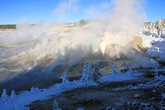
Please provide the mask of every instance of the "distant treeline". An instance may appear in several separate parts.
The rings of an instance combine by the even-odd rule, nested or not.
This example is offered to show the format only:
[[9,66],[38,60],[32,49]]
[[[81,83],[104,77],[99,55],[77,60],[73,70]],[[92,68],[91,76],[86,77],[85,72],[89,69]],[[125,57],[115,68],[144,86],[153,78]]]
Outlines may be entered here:
[[16,25],[12,24],[8,25],[0,25],[0,29],[16,29]]

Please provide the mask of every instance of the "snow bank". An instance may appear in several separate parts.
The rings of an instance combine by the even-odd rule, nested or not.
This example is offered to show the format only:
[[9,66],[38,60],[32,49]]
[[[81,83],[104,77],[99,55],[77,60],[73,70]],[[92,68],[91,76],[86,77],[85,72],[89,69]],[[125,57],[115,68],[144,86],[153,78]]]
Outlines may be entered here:
[[139,36],[141,36],[143,42],[142,43],[142,44],[144,48],[148,48],[148,49],[147,53],[151,56],[161,60],[165,60],[165,55],[164,57],[165,53],[165,38],[159,37],[155,37],[151,35],[146,35],[142,33],[140,33]]
[[137,35],[141,37],[143,42],[142,41],[142,46],[145,48],[151,48],[154,42],[161,41],[165,41],[163,40],[165,39],[161,38],[154,37],[150,35],[146,35],[142,33],[138,34],[140,35]]
[[125,86],[126,87],[121,87],[113,89],[114,90],[131,90],[144,89],[156,87],[164,88],[164,85],[163,84],[165,80],[165,76],[160,76],[162,75],[155,77],[155,79],[149,82],[136,85],[135,86],[131,85]]
[[119,81],[129,80],[137,78],[142,75],[140,74],[142,73],[132,73],[134,74],[130,73],[129,72],[129,71],[125,73],[120,73],[109,75],[105,75],[100,78],[100,81],[104,83],[108,82]]
[[153,57],[158,58],[156,59],[164,60],[165,62],[165,41],[159,41],[155,42],[153,46],[146,52]]
[[[75,80],[77,81],[73,81],[64,83],[58,83],[54,85],[53,84],[50,88],[46,89],[32,88],[31,91],[24,91],[12,98],[8,97],[9,98],[1,98],[0,103],[0,110],[18,110],[29,110],[25,106],[32,103],[33,101],[40,100],[44,100],[48,98],[53,95],[57,95],[65,91],[71,90],[73,89],[85,87],[90,86],[97,86],[97,83],[91,81],[87,83],[83,83],[81,80]],[[138,78],[133,75],[131,75],[127,73],[128,74],[120,74],[106,75],[101,77],[100,82],[103,83],[115,81],[120,81],[133,79]]]

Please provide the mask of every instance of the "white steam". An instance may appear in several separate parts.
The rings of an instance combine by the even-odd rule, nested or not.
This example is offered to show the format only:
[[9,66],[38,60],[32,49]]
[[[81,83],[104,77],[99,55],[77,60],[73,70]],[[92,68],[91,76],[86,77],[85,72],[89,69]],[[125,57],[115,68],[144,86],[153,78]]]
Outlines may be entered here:
[[125,46],[129,44],[130,42],[139,31],[140,29],[143,25],[144,17],[145,17],[143,13],[139,11],[139,7],[140,8],[138,4],[139,1],[137,0],[115,0],[114,3],[115,5],[111,15],[107,17],[106,24],[107,27],[105,32],[104,33],[103,41],[101,45],[102,49],[103,53],[104,52],[106,47],[111,44],[116,44],[121,46]]
[[[5,59],[7,60],[11,60],[20,64],[21,65],[26,65],[25,68],[37,65],[39,61],[46,57],[55,61],[60,51],[60,54],[66,62],[70,65],[74,64],[87,54],[101,51],[104,54],[109,46],[114,45],[119,45],[120,47],[124,47],[128,45],[136,34],[138,33],[140,29],[143,25],[144,17],[143,11],[141,11],[141,5],[139,5],[139,0],[115,0],[112,2],[99,3],[96,7],[87,7],[81,11],[79,6],[80,0],[65,0],[60,3],[54,10],[56,17],[59,17],[59,19],[70,19],[68,18],[82,12],[85,13],[87,18],[96,18],[90,21],[86,26],[65,26],[49,24],[48,23],[31,26],[26,23],[22,23],[18,25],[18,29],[9,33],[0,34],[1,39],[0,43],[2,46],[9,47],[14,45],[21,50],[15,50],[16,52],[12,54],[10,51],[11,56]],[[120,54],[123,50],[116,48],[115,50],[116,55]],[[112,53],[108,53],[110,57]],[[33,62],[32,65],[28,62]],[[103,13],[100,11],[102,9]]]
[[79,9],[79,3],[78,5],[79,1],[80,0],[63,0],[63,2],[62,0],[54,10],[54,16],[55,14],[56,18],[54,18],[60,22],[62,22],[62,21],[67,19],[77,13]]

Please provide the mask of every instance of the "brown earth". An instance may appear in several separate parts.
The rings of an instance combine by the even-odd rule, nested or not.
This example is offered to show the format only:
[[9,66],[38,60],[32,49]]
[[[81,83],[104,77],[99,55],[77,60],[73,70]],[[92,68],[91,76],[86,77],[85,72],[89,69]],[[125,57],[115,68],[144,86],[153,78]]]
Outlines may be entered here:
[[[146,78],[142,79],[133,80],[118,82],[114,82],[98,87],[92,87],[80,88],[69,91],[62,93],[57,96],[53,96],[49,99],[44,101],[36,101],[29,105],[30,109],[31,110],[53,110],[52,107],[53,100],[55,100],[59,103],[59,107],[63,109],[61,110],[77,110],[75,109],[80,107],[84,108],[86,110],[105,110],[107,106],[108,107],[115,107],[116,105],[116,103],[123,101],[122,103],[127,103],[128,100],[130,103],[136,100],[137,103],[140,103],[145,102],[151,100],[151,98],[154,98],[156,100],[148,102],[150,104],[153,106],[159,108],[155,105],[152,105],[154,102],[155,104],[158,103],[156,102],[161,100],[161,93],[165,92],[165,88],[163,88],[155,87],[146,89],[128,90],[114,90],[114,88],[127,86],[131,84],[132,85],[136,85],[140,83],[145,83],[152,79]],[[139,97],[135,97],[135,94],[140,94],[140,96]],[[153,89],[157,91],[157,93],[153,93]]]

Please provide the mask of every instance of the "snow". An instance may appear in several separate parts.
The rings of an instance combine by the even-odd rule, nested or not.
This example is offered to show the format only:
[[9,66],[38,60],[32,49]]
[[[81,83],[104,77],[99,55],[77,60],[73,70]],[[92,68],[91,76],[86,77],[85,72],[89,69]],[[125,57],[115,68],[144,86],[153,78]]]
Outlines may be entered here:
[[63,83],[69,82],[69,77],[67,72],[66,70],[64,74],[61,78]]
[[[63,83],[58,83],[53,85],[49,88],[45,89],[41,89],[32,87],[30,91],[24,91],[16,95],[14,91],[11,92],[11,97],[7,96],[6,91],[5,89],[2,96],[2,97],[0,100],[0,110],[28,110],[27,105],[32,103],[33,101],[40,100],[45,100],[49,98],[49,97],[53,95],[57,95],[65,91],[68,91],[73,89],[85,87],[90,86],[97,86],[99,85],[95,82],[91,81],[87,81],[83,82],[82,79],[84,78],[88,79],[88,77],[83,76],[83,78],[79,80],[74,81],[70,81],[69,82],[68,77],[66,72],[62,78],[63,79]],[[160,59],[165,59],[165,40],[162,38],[156,38],[152,36],[149,36],[143,35],[143,46],[149,48],[150,48],[147,53],[152,56],[162,58]],[[121,73],[121,71],[117,72],[115,70],[115,65],[112,66],[113,70],[113,74],[109,74],[102,76],[98,81],[104,84],[105,83],[109,83],[115,81],[121,81],[135,79],[139,78],[139,75],[140,77],[142,73],[136,72],[129,70],[129,71],[125,73]],[[118,88],[115,90],[124,89],[130,89],[149,88],[159,86],[161,86],[162,82],[165,81],[165,77],[163,76],[156,76],[154,80],[150,82],[144,84],[140,84],[135,86],[130,85],[123,88]],[[86,71],[90,72],[89,71],[89,68],[86,68],[86,70],[84,70],[84,75],[86,75]],[[141,96],[139,94],[135,94],[135,97],[139,98],[137,97]],[[163,100],[165,97],[165,93],[163,93],[162,96]],[[84,65],[85,67],[88,65]],[[90,66],[89,64],[88,67]]]
[[139,35],[141,37],[143,42],[142,41],[142,46],[145,48],[151,48],[154,42],[156,42],[160,41],[160,42],[165,40],[165,39],[161,38],[154,37],[150,35],[146,35],[142,33],[139,33],[138,37]]
[[59,106],[59,105],[57,101],[55,100],[54,99],[52,106],[53,104],[53,108],[51,109],[56,110],[63,110],[57,106]]
[[[31,87],[33,88],[29,91],[24,91],[16,95],[12,96],[14,98],[5,98],[7,99],[1,98],[0,103],[0,110],[11,110],[15,109],[17,110],[19,107],[19,110],[28,110],[28,108],[24,106],[26,106],[34,101],[39,100],[44,100],[48,98],[53,95],[57,95],[65,91],[71,90],[76,88],[80,88],[90,86],[97,86],[98,84],[94,82],[90,81],[90,82],[85,83],[80,80],[75,80],[77,81],[73,81],[62,83],[58,83],[51,86],[50,88],[46,89],[42,89]],[[107,75],[103,76],[100,78],[100,82],[103,83],[115,81],[120,81],[133,79],[138,78],[133,75],[127,75],[127,73],[123,74],[120,73],[120,74]]]
[[160,58],[158,59],[165,60],[165,41],[158,41],[156,42],[155,42],[153,46],[146,52],[153,57]]
[[165,60],[165,38],[151,35],[147,35],[141,32],[140,34],[139,32],[139,36],[141,36],[143,43],[142,41],[142,45],[144,48],[148,48],[147,54],[149,54],[151,56],[156,58],[160,60]]
[[[87,69],[84,69],[83,77],[79,80],[74,81],[70,81],[69,82],[67,73],[66,72],[62,78],[64,83],[58,83],[53,85],[49,88],[45,89],[41,89],[32,87],[30,91],[24,91],[16,95],[14,91],[11,92],[11,97],[10,97],[6,94],[6,90],[3,91],[2,97],[0,100],[0,110],[28,110],[27,105],[32,103],[33,101],[40,100],[45,100],[49,98],[49,97],[53,95],[57,95],[65,91],[68,91],[73,89],[80,88],[88,86],[97,86],[99,85],[95,82],[91,81],[87,81],[83,82],[82,80],[83,78],[84,80],[88,80],[90,76],[86,76],[89,74],[85,75],[87,70],[89,73],[90,65],[85,65],[83,66]],[[143,44],[143,47],[149,48],[147,52],[150,56],[158,58],[165,60],[165,39],[157,36],[144,34],[145,33],[140,33],[140,35],[143,41],[142,46]],[[57,42],[57,38],[50,38],[53,36],[57,36],[57,33],[50,33],[50,37],[48,38],[42,38],[39,43],[36,44],[35,39],[34,37],[34,41],[33,45],[35,47],[31,49],[20,53],[19,55],[11,57],[13,59],[16,57],[18,57],[33,53],[41,53],[39,57],[36,54],[37,58],[36,59],[38,60],[50,53],[56,51],[52,50],[45,52],[47,53],[42,53],[44,48],[44,50],[46,50],[54,45],[54,42]],[[115,65],[112,65],[112,73],[114,74],[109,74],[102,76],[99,80],[99,82],[104,83],[109,83],[115,81],[121,81],[134,79],[139,78],[139,77],[142,73],[134,72],[130,70],[126,73],[116,72],[115,67]],[[165,77],[163,76],[156,76],[154,80],[150,82],[144,84],[140,84],[135,86],[130,85],[122,88],[118,88],[115,90],[124,89],[130,89],[149,88],[159,86],[161,86],[163,80],[164,81],[165,81]],[[140,97],[140,94],[135,94],[136,98]],[[161,95],[164,100],[165,98],[165,93]],[[47,44],[49,44],[49,47],[47,47]],[[35,35],[38,36],[42,36],[40,35]],[[43,49],[41,51],[40,47],[41,48]],[[53,69],[54,65],[52,65]],[[79,108],[80,110],[83,108]],[[61,61],[60,57],[59,60]],[[16,35],[18,34],[17,32]],[[51,66],[50,69],[51,71]]]
[[140,94],[135,94],[134,97],[136,98],[140,98]]
[[165,76],[159,75],[161,76],[157,76],[154,78],[155,79],[151,81],[143,84],[139,84],[134,86],[133,85],[129,85],[124,87],[121,87],[113,89],[114,90],[128,90],[126,89],[131,90],[143,89],[155,87],[160,87],[161,88],[162,86],[162,89],[164,85],[163,84],[164,80],[165,82]]
[[147,24],[144,26],[139,34],[139,36],[141,36],[143,42],[142,43],[143,47],[148,48],[148,49],[147,53],[151,56],[159,60],[165,60],[165,55],[164,57],[165,53],[165,27],[164,29],[165,24],[165,20],[159,20],[159,21],[152,23]]
[[154,90],[152,90],[153,93],[157,93],[156,92],[155,88]]
[[[33,89],[30,91],[25,91],[17,95],[16,95],[14,99],[0,100],[0,110],[11,110],[17,105],[19,105],[19,107],[24,108],[24,106],[29,104],[34,101],[39,100],[43,100],[48,98],[48,96],[55,95],[57,95],[62,92],[68,90],[80,87],[83,87],[83,84],[78,81],[72,81],[74,82],[70,82],[65,84],[62,83],[56,84],[51,87],[47,89]],[[9,103],[7,104],[11,106],[7,106],[6,107],[6,103]]]
[[78,110],[86,110],[84,109],[79,107],[79,108],[76,109]]
[[118,73],[110,75],[105,75],[100,78],[100,81],[104,83],[108,82],[117,81],[121,81],[135,79],[142,75],[141,73],[135,72],[130,73],[129,71],[125,73],[121,73],[120,70]]
[[143,30],[141,30],[144,35],[160,38],[160,37],[163,38],[165,37],[165,27],[164,29],[165,25],[165,20],[163,19],[161,19],[155,22],[147,23],[146,23],[144,27],[141,29]]

